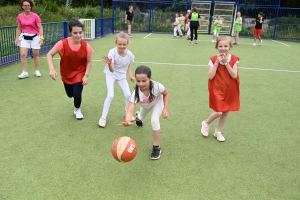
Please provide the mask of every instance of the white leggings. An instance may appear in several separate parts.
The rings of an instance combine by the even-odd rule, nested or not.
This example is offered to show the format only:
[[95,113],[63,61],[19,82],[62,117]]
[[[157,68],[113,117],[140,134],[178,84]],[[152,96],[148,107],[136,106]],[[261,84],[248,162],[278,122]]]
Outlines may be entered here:
[[177,36],[177,31],[178,31],[180,36],[182,36],[182,33],[181,28],[179,23],[178,25],[174,27],[174,36]]
[[129,102],[130,96],[131,96],[129,86],[127,81],[126,78],[121,80],[118,80],[113,77],[109,75],[106,75],[107,94],[107,96],[104,103],[102,114],[102,118],[106,119],[110,106],[111,103],[114,97],[114,82],[117,81],[117,82],[121,88],[124,94],[125,100],[125,111],[127,110]]
[[157,131],[155,130],[160,130],[160,123],[159,119],[162,113],[162,111],[164,107],[163,101],[158,101],[157,103],[152,106],[153,107],[149,109],[143,108],[141,105],[140,110],[140,112],[138,116],[137,117],[141,120],[145,119],[148,114],[152,108],[152,113],[151,120],[152,130]]

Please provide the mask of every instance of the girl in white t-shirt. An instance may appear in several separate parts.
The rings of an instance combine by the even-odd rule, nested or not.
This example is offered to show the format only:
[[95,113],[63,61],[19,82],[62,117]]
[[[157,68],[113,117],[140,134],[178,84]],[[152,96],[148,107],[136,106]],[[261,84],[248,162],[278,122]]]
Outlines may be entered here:
[[99,120],[99,126],[104,128],[106,125],[106,121],[110,105],[114,97],[114,82],[117,82],[121,88],[124,94],[125,98],[125,110],[126,112],[128,107],[130,96],[130,91],[128,83],[126,79],[126,73],[132,82],[135,82],[135,78],[132,75],[130,67],[130,63],[134,61],[134,56],[131,51],[127,49],[129,41],[129,35],[123,32],[118,33],[116,36],[116,40],[115,42],[117,47],[114,48],[109,51],[108,56],[102,56],[103,61],[107,63],[104,69],[104,73],[106,74],[107,96],[105,100],[103,108],[102,115]]
[[140,103],[140,112],[136,112],[136,126],[140,127],[144,126],[142,120],[146,117],[148,113],[152,110],[151,123],[152,127],[153,139],[153,148],[152,153],[150,158],[154,160],[159,159],[161,152],[161,148],[159,144],[160,136],[160,123],[159,119],[161,115],[165,118],[168,118],[169,116],[168,112],[169,96],[168,92],[162,84],[151,79],[151,69],[146,66],[138,66],[135,71],[136,84],[135,88],[132,92],[131,96],[130,101],[126,115],[125,121],[118,125],[124,126],[128,126],[132,125],[131,121],[131,117],[134,111],[136,103]]

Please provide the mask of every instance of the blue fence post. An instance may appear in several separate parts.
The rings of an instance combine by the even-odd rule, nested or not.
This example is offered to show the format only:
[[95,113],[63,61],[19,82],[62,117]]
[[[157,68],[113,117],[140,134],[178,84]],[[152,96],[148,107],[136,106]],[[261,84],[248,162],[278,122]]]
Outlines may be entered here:
[[214,9],[215,1],[213,0],[211,3],[210,15],[209,22],[208,34],[211,34],[211,29],[213,22]]
[[275,40],[276,38],[276,32],[278,21],[280,6],[280,1],[282,0],[278,0],[276,10],[276,15],[274,29],[272,40]]
[[151,26],[152,12],[152,0],[150,0],[149,3],[149,13],[148,28],[148,33],[152,32],[151,31]]
[[63,21],[63,29],[64,33],[63,34],[64,38],[67,38],[68,36],[68,23],[66,19]]
[[103,18],[104,16],[103,11],[104,13],[104,0],[101,0],[101,11],[100,18]]
[[115,14],[114,1],[112,1],[112,25],[111,30],[112,28],[112,33],[116,32],[115,31],[114,26],[115,28]]

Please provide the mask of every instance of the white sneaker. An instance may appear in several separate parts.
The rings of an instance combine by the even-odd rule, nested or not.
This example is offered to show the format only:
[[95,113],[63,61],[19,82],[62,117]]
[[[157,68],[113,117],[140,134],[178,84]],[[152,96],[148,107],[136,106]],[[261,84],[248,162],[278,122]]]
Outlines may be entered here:
[[99,120],[98,124],[100,127],[105,128],[106,126],[106,119],[105,119],[101,117]]
[[24,72],[24,70],[19,76],[18,74],[18,78],[22,79],[27,78],[28,78],[28,72]]
[[35,75],[37,77],[41,77],[41,74],[39,70],[36,70]]
[[262,45],[262,39],[259,44],[260,45]]
[[202,125],[201,130],[202,135],[206,137],[209,135],[209,127],[210,129],[209,125],[205,122],[207,121],[202,121]]
[[214,135],[217,139],[217,140],[221,142],[225,141],[225,139],[223,135],[222,136],[221,132],[219,132],[215,131]]
[[81,113],[81,109],[80,108],[76,110],[74,108],[74,113],[76,116],[77,121],[78,120],[82,120],[83,118],[83,114]]
[[256,43],[253,43],[253,46],[256,46]]
[[216,41],[212,40],[212,44],[213,43]]

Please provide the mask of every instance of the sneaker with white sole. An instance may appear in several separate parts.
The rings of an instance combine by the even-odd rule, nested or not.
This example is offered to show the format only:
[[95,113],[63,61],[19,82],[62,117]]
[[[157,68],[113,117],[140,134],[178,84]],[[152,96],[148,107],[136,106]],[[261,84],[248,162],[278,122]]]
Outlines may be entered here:
[[28,72],[21,71],[23,72],[19,75],[18,76],[19,80],[20,79],[28,78]]
[[209,127],[210,129],[209,125],[205,122],[207,121],[202,121],[202,125],[201,130],[202,135],[206,137],[209,135]]
[[217,139],[217,140],[221,142],[225,141],[225,139],[221,132],[219,132],[215,131],[214,135]]
[[80,108],[76,110],[74,108],[74,113],[76,117],[77,120],[82,120],[83,119],[83,115]]
[[37,77],[41,77],[41,74],[39,70],[36,70],[35,75]]
[[256,46],[256,43],[253,43],[253,46]]
[[161,153],[161,149],[160,146],[153,146],[152,152],[150,157],[152,160],[156,160],[160,158]]
[[262,39],[259,44],[260,45],[262,45]]
[[106,126],[106,119],[101,117],[102,118],[100,118],[98,123],[100,127],[105,128]]
[[137,120],[138,117],[137,117],[139,113],[137,110],[136,115],[136,119],[135,117],[136,125],[137,127],[142,128],[143,126],[143,122],[141,120]]

